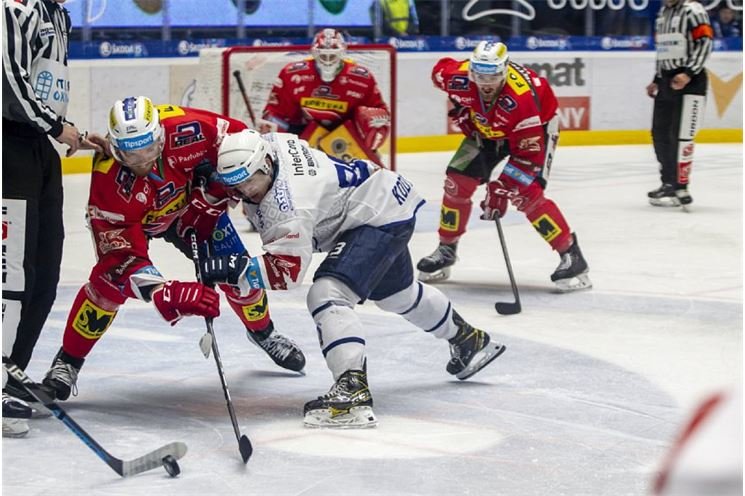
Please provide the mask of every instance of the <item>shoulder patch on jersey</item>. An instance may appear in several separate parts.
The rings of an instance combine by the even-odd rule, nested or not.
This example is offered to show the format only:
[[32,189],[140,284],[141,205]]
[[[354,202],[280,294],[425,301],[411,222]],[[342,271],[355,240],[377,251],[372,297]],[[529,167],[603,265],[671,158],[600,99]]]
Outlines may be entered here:
[[470,65],[469,61],[467,60],[465,60],[459,65],[458,70],[461,71],[469,71]]
[[93,165],[92,172],[97,173],[107,174],[111,168],[115,161],[113,157],[106,157],[101,154],[95,154],[93,161]]
[[285,72],[290,73],[296,72],[305,69],[309,67],[309,60],[302,60],[304,61],[293,62],[286,65],[284,69]]
[[155,105],[158,110],[161,121],[169,118],[181,116],[185,115],[185,111],[181,107],[174,105]]
[[370,78],[370,73],[368,69],[362,66],[356,65],[357,64],[350,66],[348,73],[354,75],[366,78]]
[[456,75],[450,78],[448,82],[448,90],[460,91],[469,89],[469,80],[467,76]]
[[503,94],[498,98],[497,103],[498,106],[507,112],[510,112],[515,109],[518,105],[516,101],[509,95]]
[[191,145],[205,140],[206,139],[199,121],[189,121],[189,122],[178,124],[173,132],[169,136],[172,149],[175,149]]

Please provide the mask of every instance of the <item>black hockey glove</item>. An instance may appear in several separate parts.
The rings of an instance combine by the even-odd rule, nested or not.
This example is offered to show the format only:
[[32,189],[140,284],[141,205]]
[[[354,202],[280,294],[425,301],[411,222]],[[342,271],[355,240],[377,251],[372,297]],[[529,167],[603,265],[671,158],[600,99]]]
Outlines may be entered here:
[[215,284],[226,283],[233,286],[238,286],[242,291],[247,284],[245,274],[246,269],[249,263],[250,257],[245,253],[241,255],[233,254],[228,255],[210,256],[201,262],[201,273],[204,284],[211,285]]

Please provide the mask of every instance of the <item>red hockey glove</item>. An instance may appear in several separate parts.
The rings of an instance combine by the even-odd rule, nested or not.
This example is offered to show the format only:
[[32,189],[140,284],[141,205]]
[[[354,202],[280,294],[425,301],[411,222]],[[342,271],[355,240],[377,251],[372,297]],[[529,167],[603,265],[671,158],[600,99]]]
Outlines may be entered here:
[[455,105],[448,113],[448,115],[466,137],[473,138],[478,135],[478,131],[473,123],[470,114],[470,108],[465,106]]
[[219,316],[219,296],[215,290],[200,283],[193,282],[167,281],[164,286],[152,293],[152,300],[156,308],[163,318],[173,326],[184,316],[195,315],[213,318]]
[[390,128],[390,115],[387,109],[383,108],[367,107],[363,107],[356,108],[355,115],[355,122],[359,133],[363,140],[366,147],[371,150],[377,150],[383,143],[389,134]]
[[177,233],[182,239],[186,239],[189,229],[195,230],[198,241],[202,242],[207,240],[211,237],[220,215],[228,209],[229,198],[225,198],[214,201],[210,201],[202,188],[196,188],[192,190],[189,202],[177,221]]
[[504,185],[500,180],[488,182],[486,196],[480,205],[483,211],[480,218],[484,220],[494,220],[498,217],[503,217],[507,210],[510,191],[506,189]]

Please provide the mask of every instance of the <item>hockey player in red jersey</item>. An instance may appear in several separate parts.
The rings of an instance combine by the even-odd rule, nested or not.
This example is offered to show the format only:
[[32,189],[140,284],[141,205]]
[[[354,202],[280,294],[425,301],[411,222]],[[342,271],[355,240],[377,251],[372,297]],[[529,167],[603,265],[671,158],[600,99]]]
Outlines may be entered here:
[[311,49],[311,56],[301,61],[289,63],[280,71],[263,112],[263,122],[259,122],[259,130],[263,133],[272,131],[289,132],[299,135],[313,146],[344,160],[355,158],[368,159],[380,164],[380,158],[377,151],[386,140],[390,130],[390,114],[372,73],[364,67],[346,58],[346,43],[342,34],[333,29],[323,29],[314,36]]
[[[509,202],[525,215],[539,233],[561,257],[560,264],[550,278],[561,292],[591,287],[587,264],[581,253],[576,237],[556,204],[544,195],[553,156],[558,139],[557,100],[547,80],[529,69],[510,61],[507,48],[503,43],[482,41],[478,44],[469,60],[458,61],[451,58],[443,58],[433,67],[432,78],[435,86],[447,93],[454,106],[449,114],[466,136],[447,167],[439,231],[440,244],[433,253],[419,261],[420,281],[446,280],[456,259],[457,243],[465,231],[472,207],[472,197],[478,185],[488,182],[486,199],[481,202],[483,220],[492,220],[505,214]],[[505,158],[507,163],[498,177],[491,178],[493,169]]]
[[[212,253],[247,253],[226,213],[229,200],[225,188],[211,177],[217,162],[217,149],[224,135],[247,128],[241,122],[206,111],[170,105],[154,106],[148,98],[140,96],[117,101],[110,111],[108,129],[108,150],[113,157],[95,156],[87,212],[87,218],[94,242],[97,259],[88,281],[78,292],[69,314],[63,337],[63,343],[42,383],[60,400],[67,399],[74,387],[85,358],[112,323],[120,306],[129,298],[152,302],[157,312],[172,325],[188,314],[214,318],[219,315],[218,296],[215,290],[199,283],[170,280],[161,275],[148,256],[148,244],[152,238],[163,238],[191,258],[190,241],[191,232]],[[250,291],[245,297],[225,284],[223,290],[230,306],[245,326],[249,339],[264,350],[277,364],[289,370],[301,371],[306,360],[300,349],[290,340],[274,329],[269,313],[266,294],[263,290]]]

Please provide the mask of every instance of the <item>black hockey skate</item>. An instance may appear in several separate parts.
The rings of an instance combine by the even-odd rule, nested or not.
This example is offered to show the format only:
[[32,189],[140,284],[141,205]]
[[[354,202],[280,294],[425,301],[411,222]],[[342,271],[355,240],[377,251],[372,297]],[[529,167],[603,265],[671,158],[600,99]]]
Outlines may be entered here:
[[457,248],[457,243],[448,245],[440,243],[433,253],[423,258],[418,262],[417,267],[419,271],[418,279],[423,282],[436,282],[443,281],[449,278],[450,274],[450,267],[456,262],[457,258],[456,254]]
[[85,359],[72,357],[60,349],[53,362],[52,366],[46,374],[42,382],[42,386],[57,400],[63,401],[68,399],[71,393],[75,396],[77,395],[77,387],[76,385],[78,376]]
[[26,403],[19,399],[14,397],[3,391],[2,398],[2,437],[17,438],[26,436],[29,431],[28,420],[32,415],[32,409]]
[[468,324],[457,312],[453,311],[453,322],[459,327],[456,336],[449,340],[450,346],[451,358],[447,365],[446,370],[461,380],[467,379],[478,372],[502,354],[507,348],[503,345],[493,341],[487,333]]
[[303,352],[300,349],[292,340],[276,331],[272,321],[269,326],[262,331],[255,332],[247,331],[247,335],[250,341],[265,351],[270,358],[279,366],[288,370],[302,373],[306,362]]
[[342,374],[327,394],[306,403],[304,407],[304,424],[308,427],[358,428],[375,427],[377,420],[372,410],[373,400],[369,389],[365,370],[348,370]]
[[557,268],[551,276],[551,280],[556,283],[558,292],[567,292],[585,289],[589,289],[593,286],[588,276],[589,268],[582,254],[579,246],[576,234],[572,233],[573,243],[570,248],[560,255],[561,259]]
[[649,203],[654,206],[669,207],[681,207],[686,211],[688,206],[694,201],[685,187],[676,189],[672,184],[664,184],[652,191],[648,192]]
[[[11,396],[16,398],[27,404],[32,410],[32,418],[42,418],[52,416],[51,412],[40,402],[27,391],[16,379],[9,375],[4,391]],[[48,388],[38,383],[37,386],[48,392]]]

